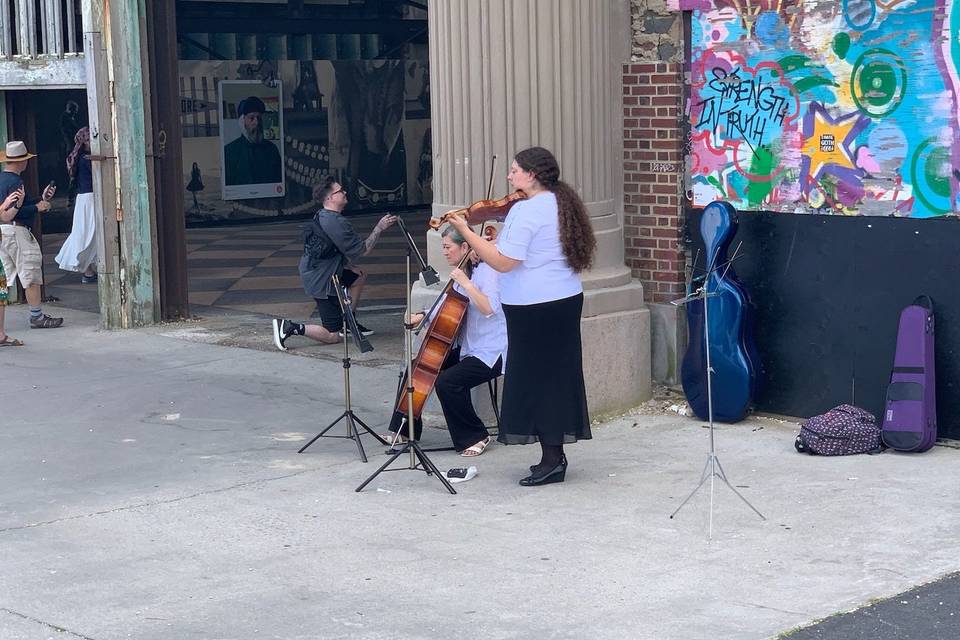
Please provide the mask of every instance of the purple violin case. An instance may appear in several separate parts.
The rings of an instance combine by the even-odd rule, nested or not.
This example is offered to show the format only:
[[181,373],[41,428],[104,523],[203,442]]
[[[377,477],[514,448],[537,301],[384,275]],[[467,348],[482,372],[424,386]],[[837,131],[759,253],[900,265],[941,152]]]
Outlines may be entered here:
[[890,384],[887,388],[882,427],[882,438],[885,445],[896,450],[910,452],[922,452],[932,447],[936,440],[937,434],[936,404],[935,400],[934,317],[932,300],[924,294],[902,310],[900,317],[895,354]]

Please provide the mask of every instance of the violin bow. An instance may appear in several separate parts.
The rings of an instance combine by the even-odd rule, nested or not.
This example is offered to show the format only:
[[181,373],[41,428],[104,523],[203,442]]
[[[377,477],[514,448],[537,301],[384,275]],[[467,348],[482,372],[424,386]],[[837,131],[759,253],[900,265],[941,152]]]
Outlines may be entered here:
[[491,162],[491,167],[488,184],[488,188],[486,196],[486,199],[491,199],[492,195],[493,184],[498,156],[495,154],[493,154]]
[[[488,183],[488,188],[486,194],[485,199],[490,200],[492,197],[495,173],[498,158],[497,154],[493,154],[491,160],[491,165]],[[484,222],[480,222],[476,231],[477,235],[482,235]]]

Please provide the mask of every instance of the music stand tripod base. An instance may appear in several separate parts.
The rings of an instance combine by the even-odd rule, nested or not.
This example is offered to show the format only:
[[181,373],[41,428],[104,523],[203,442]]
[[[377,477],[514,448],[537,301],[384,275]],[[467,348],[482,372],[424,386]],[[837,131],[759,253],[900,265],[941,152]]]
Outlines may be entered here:
[[[764,521],[766,517],[760,512],[739,492],[729,482],[717,456],[715,445],[715,431],[712,396],[712,390],[713,370],[711,360],[709,321],[709,298],[719,294],[707,291],[710,274],[720,267],[713,267],[712,260],[704,277],[704,284],[694,292],[671,303],[680,306],[698,299],[702,300],[703,306],[704,341],[706,360],[706,380],[708,407],[709,448],[707,461],[698,484],[669,517],[671,520],[704,484],[710,477],[710,499],[708,536],[712,539],[714,488],[714,478],[718,478]],[[688,291],[690,286],[688,282]]]
[[[438,470],[415,439],[414,428],[414,388],[411,374],[408,369],[408,385],[406,389],[407,399],[407,440],[399,450],[394,449],[392,454],[388,460],[359,486],[354,491],[361,492],[376,476],[385,471],[394,471],[407,470],[422,471],[428,475],[435,475],[442,483],[450,494],[458,494],[446,478]],[[409,322],[410,309],[412,308],[411,289],[408,285],[406,297],[406,319],[404,323],[405,335],[405,362],[409,363],[413,361],[413,327]],[[408,232],[401,226],[408,244],[406,259],[406,282],[410,283],[411,269],[411,260],[416,248],[414,241]],[[405,453],[409,453],[410,458],[409,465],[391,470],[386,468]]]
[[[400,449],[392,449],[393,453],[387,461],[360,485],[354,491],[360,492],[377,476],[382,472],[387,471],[416,470],[420,470],[424,472],[428,475],[435,475],[443,484],[450,494],[458,494],[449,482],[427,456],[425,452],[416,441],[407,441],[402,445]],[[405,453],[411,453],[419,460],[419,464],[411,467],[399,467],[395,469],[386,468],[398,458]]]
[[[349,345],[347,327],[347,315],[352,313],[349,301],[342,290],[338,276],[334,275],[332,279],[344,315],[343,338],[343,356],[342,360],[344,375],[344,397],[345,411],[315,436],[297,452],[302,453],[318,439],[323,437],[351,439],[356,443],[360,457],[363,463],[368,462],[360,436],[364,435],[357,427],[358,423],[368,434],[373,436],[383,445],[390,444],[373,430],[356,415],[352,409],[350,373],[351,361],[349,353]],[[327,435],[327,432],[345,418],[347,425],[347,435]],[[360,349],[373,350],[368,344]],[[351,324],[355,326],[355,321],[351,321]]]
[[[374,431],[355,414],[351,410],[347,410],[315,436],[297,452],[302,453],[318,439],[322,437],[335,438],[341,438],[354,440],[357,446],[362,462],[368,462],[363,445],[360,439],[363,434],[357,429],[357,423],[369,434],[374,436],[382,445],[389,446],[389,443]],[[346,435],[327,435],[327,432],[344,419],[346,419],[348,431]]]

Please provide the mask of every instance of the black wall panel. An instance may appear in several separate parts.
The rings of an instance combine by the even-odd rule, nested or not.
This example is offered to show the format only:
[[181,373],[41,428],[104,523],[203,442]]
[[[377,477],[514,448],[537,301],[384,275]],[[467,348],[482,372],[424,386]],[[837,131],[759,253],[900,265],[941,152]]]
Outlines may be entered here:
[[[960,438],[960,301],[957,280],[960,275],[960,218],[917,219],[759,213],[741,213],[738,233],[730,246],[730,254],[741,241],[741,256],[734,264],[738,277],[747,286],[757,311],[756,339],[764,367],[764,379],[756,404],[758,410],[802,417],[814,416],[840,403],[855,404],[881,417],[885,392],[893,359],[900,310],[922,293],[934,299],[936,322],[937,405],[940,437]],[[702,242],[699,235],[700,210],[688,213],[688,236],[694,248],[701,247],[698,270],[703,268]]]

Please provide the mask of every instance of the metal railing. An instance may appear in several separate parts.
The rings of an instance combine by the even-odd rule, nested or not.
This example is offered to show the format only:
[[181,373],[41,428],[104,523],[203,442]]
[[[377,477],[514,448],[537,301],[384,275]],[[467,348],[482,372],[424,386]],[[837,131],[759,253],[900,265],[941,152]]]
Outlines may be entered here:
[[68,55],[82,54],[83,49],[81,17],[79,12],[81,0],[0,0],[0,60],[50,58],[63,58]]

